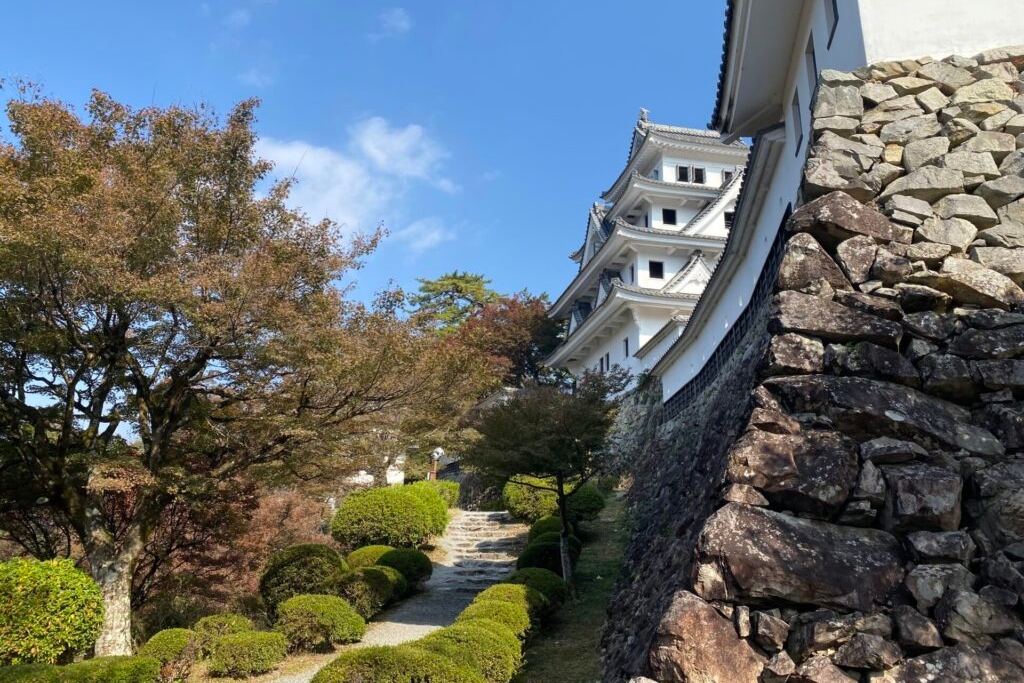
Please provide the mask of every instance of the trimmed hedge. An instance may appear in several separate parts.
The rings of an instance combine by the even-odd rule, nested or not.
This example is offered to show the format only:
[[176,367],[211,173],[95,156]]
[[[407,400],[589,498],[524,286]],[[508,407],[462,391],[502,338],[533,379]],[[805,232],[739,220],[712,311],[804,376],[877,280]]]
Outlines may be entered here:
[[487,683],[480,673],[452,659],[409,645],[396,646],[381,646],[362,648],[345,652],[315,675],[311,683]]
[[271,617],[275,612],[277,605],[296,595],[309,594],[324,594],[329,592],[330,588],[348,568],[342,556],[331,547],[321,544],[302,544],[293,546],[274,554],[269,560],[260,580],[260,591]]
[[354,569],[371,566],[374,566],[379,558],[386,553],[395,549],[391,546],[383,545],[371,545],[359,548],[353,551],[347,556],[346,561],[350,569]]
[[548,599],[540,592],[528,586],[521,584],[498,583],[481,592],[474,598],[473,603],[482,602],[492,600],[511,603],[526,609],[535,625],[539,624],[541,619],[551,613],[551,605]]
[[568,516],[574,522],[595,520],[604,508],[606,503],[604,494],[592,483],[586,483],[574,490],[573,494],[567,501]]
[[87,660],[64,666],[42,665],[38,664],[0,668],[0,683],[161,683],[161,664],[157,659],[138,656],[135,657],[104,657]]
[[174,681],[187,679],[193,666],[199,658],[199,650],[196,633],[188,629],[173,628],[161,631],[153,635],[140,649],[138,655],[157,659],[163,667],[163,678]]
[[386,553],[379,557],[376,563],[379,566],[390,567],[399,571],[406,579],[411,586],[416,586],[430,578],[433,570],[432,563],[428,556],[417,549],[399,548]]
[[394,597],[396,586],[390,576],[376,567],[367,567],[349,571],[340,577],[334,588],[333,593],[345,599],[363,619],[368,619],[375,615]]
[[505,583],[526,585],[536,590],[546,597],[554,610],[569,598],[569,587],[559,574],[542,568],[524,568],[515,572],[507,579]]
[[431,512],[418,496],[405,491],[405,487],[389,487],[372,489],[352,494],[342,501],[332,521],[332,536],[345,547],[353,549],[364,546],[381,544],[399,547],[413,547],[422,543],[431,535],[432,525]]
[[212,641],[207,666],[209,673],[215,676],[229,676],[242,678],[273,671],[287,655],[288,645],[287,639],[283,634],[274,632],[257,632],[253,631],[222,635]]
[[[561,540],[561,536],[560,532],[547,532],[538,536],[534,539],[531,539],[529,545],[548,543],[560,544]],[[568,544],[570,551],[570,555],[574,554],[578,558],[582,551],[583,546],[581,542],[576,536],[570,535],[568,538]]]
[[472,603],[457,616],[456,623],[476,619],[489,619],[505,625],[521,640],[525,640],[531,629],[532,623],[527,607],[520,604],[495,600],[483,600]]
[[460,486],[457,482],[441,480],[429,480],[428,484],[435,488],[444,500],[449,508],[454,508],[458,506],[460,491]]
[[396,602],[406,597],[412,592],[412,588],[405,576],[396,569],[391,567],[378,565],[373,567],[376,571],[383,572],[393,584],[393,595],[389,602]]
[[74,654],[90,649],[101,631],[104,611],[103,599],[99,588],[89,575],[77,568],[72,560],[54,560],[15,559],[0,563],[0,664],[56,663],[66,653]]
[[[546,569],[562,576],[560,543],[532,543],[525,548],[518,558],[516,565],[516,569],[533,568],[539,568]],[[580,555],[570,544],[569,553],[571,563],[574,567]]]
[[560,533],[562,528],[562,521],[560,516],[555,515],[551,515],[542,518],[533,523],[530,528],[528,534],[528,541],[532,543],[540,535],[553,532]]
[[421,481],[411,484],[405,485],[402,490],[412,495],[422,502],[427,509],[431,520],[431,534],[436,536],[443,534],[448,524],[448,504],[436,487],[426,481]]
[[278,617],[274,630],[286,636],[291,651],[316,650],[325,650],[336,644],[356,642],[363,636],[366,626],[364,619],[342,598],[328,595],[301,595],[292,597],[279,606]]
[[208,653],[213,641],[224,635],[253,632],[255,627],[249,618],[239,614],[225,613],[205,617],[196,622],[192,629],[196,637],[196,643],[203,654]]
[[522,644],[510,630],[496,623],[481,619],[461,622],[434,632],[416,642],[416,647],[441,656],[453,661],[465,661],[489,683],[509,683],[522,665]]

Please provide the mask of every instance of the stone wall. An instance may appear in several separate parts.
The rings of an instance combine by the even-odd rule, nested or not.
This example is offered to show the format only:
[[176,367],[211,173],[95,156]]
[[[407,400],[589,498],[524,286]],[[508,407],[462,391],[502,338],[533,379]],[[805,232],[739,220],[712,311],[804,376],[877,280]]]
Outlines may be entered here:
[[757,319],[715,378],[675,419],[648,433],[630,495],[633,534],[603,639],[607,683],[631,680],[825,683],[830,682],[1024,681],[1024,289],[1024,101],[1021,75],[1024,47],[963,58],[878,64],[852,73],[824,72],[814,112],[814,136],[803,189],[806,200],[787,225],[785,249],[771,302],[752,311]]

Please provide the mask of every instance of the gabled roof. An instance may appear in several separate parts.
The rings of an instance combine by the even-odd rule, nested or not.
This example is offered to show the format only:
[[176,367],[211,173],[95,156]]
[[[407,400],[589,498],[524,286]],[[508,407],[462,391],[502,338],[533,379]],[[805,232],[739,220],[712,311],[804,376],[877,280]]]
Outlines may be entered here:
[[590,208],[585,228],[584,239],[580,247],[570,255],[570,259],[578,263],[581,269],[586,259],[586,249],[590,236],[592,226],[596,226],[603,231],[604,236],[607,237],[610,231],[605,224],[605,217],[608,210],[599,202],[595,202]]
[[668,292],[685,280],[698,269],[703,269],[709,277],[713,274],[714,268],[705,261],[702,250],[695,250],[692,254],[687,264],[662,287],[663,291]]
[[[629,154],[627,160],[627,165],[636,155],[649,135],[653,134],[666,139],[685,143],[704,144],[722,142],[718,131],[675,126],[653,123],[648,120],[648,110],[641,108],[632,136]],[[746,146],[741,142],[735,141],[730,146],[742,148]]]

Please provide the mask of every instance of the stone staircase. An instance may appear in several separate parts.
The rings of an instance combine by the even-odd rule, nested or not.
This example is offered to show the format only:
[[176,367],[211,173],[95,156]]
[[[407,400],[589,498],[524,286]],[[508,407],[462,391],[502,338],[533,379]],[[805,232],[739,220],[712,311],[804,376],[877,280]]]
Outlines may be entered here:
[[528,527],[515,521],[508,512],[460,511],[456,512],[440,545],[446,551],[446,559],[435,567],[435,572],[429,583],[432,590],[454,591],[468,593],[475,593],[507,577],[515,568],[516,558],[526,543]]

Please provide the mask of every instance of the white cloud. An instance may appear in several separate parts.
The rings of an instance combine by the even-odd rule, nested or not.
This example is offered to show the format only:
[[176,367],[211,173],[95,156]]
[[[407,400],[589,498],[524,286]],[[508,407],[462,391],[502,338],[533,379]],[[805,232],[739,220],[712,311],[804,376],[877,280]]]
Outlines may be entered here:
[[[453,181],[440,175],[443,163],[450,154],[419,125],[393,127],[384,118],[372,117],[349,127],[347,145],[339,150],[302,141],[262,138],[257,142],[256,153],[276,164],[275,175],[279,177],[294,176],[296,182],[290,200],[315,220],[327,216],[351,230],[370,230],[383,220],[388,224],[401,223],[400,218],[408,213],[407,195],[418,184],[427,185],[444,192],[454,192],[459,188]],[[422,218],[393,233],[393,238],[414,253],[420,253],[454,238],[455,232],[436,218]]]
[[415,221],[399,231],[394,232],[391,236],[398,242],[405,244],[412,253],[418,254],[436,247],[446,242],[454,240],[456,236],[455,231],[449,228],[439,218],[429,217]]
[[269,72],[257,67],[253,67],[238,75],[238,80],[243,84],[258,88],[264,88],[268,87],[274,83],[274,76]]
[[382,39],[401,36],[409,32],[412,28],[413,24],[411,16],[405,8],[395,7],[386,10],[378,15],[378,31],[369,34],[368,38],[374,43]]
[[251,14],[247,9],[241,8],[237,8],[229,13],[224,20],[226,26],[233,29],[239,29],[248,25],[251,21]]

